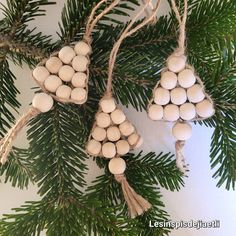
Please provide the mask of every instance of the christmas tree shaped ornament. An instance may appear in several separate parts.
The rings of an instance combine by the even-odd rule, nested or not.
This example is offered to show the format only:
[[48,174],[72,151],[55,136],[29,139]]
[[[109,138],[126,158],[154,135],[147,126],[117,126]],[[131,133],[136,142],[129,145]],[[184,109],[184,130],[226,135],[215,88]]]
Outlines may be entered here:
[[135,217],[142,214],[151,207],[150,203],[141,196],[136,193],[130,186],[124,174],[126,167],[126,161],[120,157],[124,155],[138,147],[142,145],[142,139],[134,126],[127,118],[123,111],[118,106],[113,96],[112,89],[113,72],[118,51],[123,40],[134,33],[141,28],[152,21],[156,17],[160,2],[158,0],[157,6],[153,9],[151,14],[149,15],[139,24],[134,27],[133,26],[138,19],[150,5],[150,1],[147,1],[137,15],[132,20],[125,29],[116,43],[115,43],[110,55],[108,78],[106,90],[105,94],[99,103],[99,108],[95,117],[95,121],[86,146],[86,150],[88,154],[95,157],[99,156],[110,159],[108,167],[109,171],[114,175],[116,180],[121,184],[123,193],[130,213],[131,217]]
[[32,75],[33,78],[44,92],[35,95],[32,102],[32,106],[16,123],[8,132],[4,138],[0,142],[0,156],[2,164],[6,163],[9,154],[14,140],[20,131],[27,123],[30,119],[41,113],[47,112],[53,107],[53,99],[63,103],[70,103],[81,104],[86,103],[88,91],[88,81],[89,71],[88,67],[90,62],[89,57],[92,51],[91,46],[92,41],[91,36],[93,30],[98,21],[118,4],[121,0],[116,0],[103,10],[100,14],[95,17],[96,12],[102,4],[107,2],[107,0],[102,0],[94,7],[88,20],[85,33],[82,41],[75,43],[74,46],[64,46],[60,51],[53,54],[49,58],[44,60],[33,70]]
[[121,0],[115,0],[97,16],[95,17],[96,13],[100,6],[109,1],[105,0],[102,0],[94,7],[91,13],[87,23],[85,33],[82,40],[73,44],[65,46],[58,52],[53,53],[48,59],[45,59],[39,63],[32,73],[33,78],[44,92],[49,94],[56,100],[63,103],[68,103],[83,104],[87,101],[88,91],[89,65],[90,63],[90,54],[92,53],[92,49],[91,45],[92,41],[91,35],[94,28],[98,22],[101,18],[115,7]]
[[167,60],[167,67],[163,69],[160,80],[155,87],[153,91],[153,96],[148,105],[148,114],[149,118],[155,121],[161,120],[175,123],[172,129],[173,136],[176,138],[176,163],[179,169],[184,173],[186,172],[187,168],[182,151],[186,141],[191,137],[192,131],[191,125],[188,123],[191,121],[204,120],[214,115],[214,104],[210,96],[206,92],[204,88],[204,84],[198,76],[193,67],[187,64],[187,57],[185,53],[186,27],[188,8],[187,0],[184,1],[184,13],[182,18],[174,0],[171,0],[173,11],[175,12],[179,25],[179,36],[178,47],[174,52]]

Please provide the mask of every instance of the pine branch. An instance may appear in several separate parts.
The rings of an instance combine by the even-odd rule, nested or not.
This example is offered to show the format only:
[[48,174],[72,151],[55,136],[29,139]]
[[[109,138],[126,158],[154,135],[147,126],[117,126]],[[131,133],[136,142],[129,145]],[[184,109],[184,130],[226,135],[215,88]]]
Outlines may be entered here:
[[0,56],[0,107],[0,137],[3,137],[4,134],[14,121],[15,119],[12,113],[12,111],[16,111],[17,107],[18,109],[20,105],[21,104],[17,101],[16,96],[19,92],[15,86],[14,83],[16,79],[15,75],[10,71],[8,62],[5,58],[5,54],[4,51],[1,59],[1,53]]
[[29,183],[33,181],[34,174],[33,173],[31,168],[31,164],[32,164],[28,158],[28,151],[23,149],[13,148],[12,152],[10,155],[9,160],[5,165],[0,167],[0,176],[4,175],[5,181],[4,179],[4,183],[11,182],[13,187],[17,187],[21,189],[27,188]]
[[[68,0],[62,12],[62,22],[63,23],[59,24],[60,28],[60,36],[62,41],[66,44],[70,43],[70,42],[78,40],[84,32],[85,27],[87,19],[91,12],[92,8],[100,1],[88,0],[80,1],[72,0]],[[100,30],[104,26],[111,22],[120,24],[120,21],[114,19],[114,16],[118,15],[121,16],[129,16],[126,10],[134,10],[134,6],[138,4],[138,0],[131,0],[127,1],[123,0],[118,5],[105,16],[103,17],[103,21],[98,23]],[[104,10],[105,6],[104,5],[99,9],[98,14],[103,10]],[[113,1],[108,1],[108,5]]]

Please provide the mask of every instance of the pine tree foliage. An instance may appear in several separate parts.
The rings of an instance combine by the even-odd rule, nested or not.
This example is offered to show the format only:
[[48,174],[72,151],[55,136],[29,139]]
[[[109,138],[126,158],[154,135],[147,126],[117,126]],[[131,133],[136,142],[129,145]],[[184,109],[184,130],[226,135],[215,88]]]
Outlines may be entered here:
[[[88,157],[83,151],[97,108],[99,98],[103,95],[107,74],[109,52],[125,25],[117,20],[117,16],[128,16],[138,2],[135,0],[123,1],[98,24],[93,36],[93,51],[90,70],[91,74],[89,101],[83,106],[56,104],[50,112],[40,115],[31,121],[28,136],[30,146],[28,150],[14,148],[8,164],[0,169],[6,181],[11,181],[13,185],[22,188],[27,187],[30,180],[38,184],[41,200],[34,202],[27,202],[21,207],[14,209],[14,213],[7,215],[0,221],[0,236],[23,235],[39,235],[44,229],[49,236],[112,235],[159,235],[168,235],[169,230],[148,228],[149,220],[164,221],[170,219],[162,201],[160,187],[173,191],[178,190],[184,185],[181,173],[176,169],[173,156],[169,154],[139,153],[138,155],[128,154],[125,158],[127,162],[127,178],[133,188],[151,202],[153,209],[137,219],[129,219],[120,186],[109,173],[107,167],[107,160],[96,158],[98,166],[105,169],[105,174],[96,178],[91,186],[87,187],[84,178],[89,171],[85,162]],[[206,84],[206,88],[216,102],[216,113],[214,117],[199,124],[214,128],[211,147],[211,165],[216,171],[213,177],[219,179],[218,186],[226,185],[226,189],[235,188],[236,155],[235,144],[235,98],[236,86],[235,82],[236,12],[235,0],[189,0],[190,11],[187,28],[187,48],[189,60]],[[50,37],[28,28],[28,22],[45,13],[45,7],[55,2],[43,0],[8,0],[6,6],[0,6],[5,16],[0,22],[0,85],[0,136],[4,134],[14,120],[11,110],[20,108],[16,96],[18,92],[14,85],[15,77],[9,68],[8,59],[19,65],[26,62],[30,67],[63,45],[78,40],[82,36],[87,18],[92,8],[98,1],[88,0],[84,1],[68,0],[62,12],[59,35],[60,40],[53,42]],[[166,59],[177,45],[177,25],[173,12],[168,16],[161,17],[156,25],[150,25],[124,41],[118,56],[114,74],[114,93],[121,104],[126,106],[131,105],[138,110],[145,109],[153,87],[159,78]]]

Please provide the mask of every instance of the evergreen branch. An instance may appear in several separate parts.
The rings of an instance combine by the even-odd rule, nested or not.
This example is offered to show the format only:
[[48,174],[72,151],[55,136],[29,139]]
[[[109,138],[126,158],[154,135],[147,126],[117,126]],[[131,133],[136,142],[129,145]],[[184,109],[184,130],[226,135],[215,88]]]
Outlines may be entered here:
[[31,169],[31,163],[27,157],[28,157],[28,151],[22,149],[14,148],[11,153],[9,159],[9,160],[5,165],[0,167],[0,176],[4,175],[5,179],[4,182],[11,182],[13,187],[17,187],[21,189],[26,188],[27,188],[30,181],[33,181],[34,176]]
[[15,86],[14,83],[16,79],[16,78],[12,72],[10,71],[8,62],[4,59],[5,55],[4,51],[1,59],[1,53],[0,56],[0,107],[0,137],[3,137],[4,134],[14,121],[15,119],[12,113],[12,110],[16,110],[20,105],[21,104],[17,101],[16,96],[19,92]]
[[[75,1],[77,0],[68,0],[62,12],[62,22],[63,23],[59,24],[60,28],[60,35],[61,39],[65,44],[69,44],[70,42],[78,40],[84,32],[85,27],[88,16],[89,17],[90,13],[93,8],[100,0],[93,1],[95,0]],[[138,0],[129,0],[131,1],[122,0],[118,5],[105,16],[103,17],[103,21],[116,23],[120,24],[120,21],[114,19],[114,15],[125,16],[129,16],[126,10],[133,10],[135,5],[137,5]],[[107,24],[101,22],[98,24],[100,29]],[[105,6],[101,6],[98,12],[98,15],[103,9],[104,11]],[[107,4],[112,3],[109,0]],[[130,5],[131,2],[134,5]],[[129,2],[128,6],[127,2]]]

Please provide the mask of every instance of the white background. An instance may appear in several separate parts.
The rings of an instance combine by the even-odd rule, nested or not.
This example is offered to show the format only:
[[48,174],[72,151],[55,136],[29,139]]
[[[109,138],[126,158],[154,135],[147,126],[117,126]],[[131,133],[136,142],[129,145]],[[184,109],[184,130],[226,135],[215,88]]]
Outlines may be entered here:
[[[162,189],[163,199],[166,205],[166,209],[169,213],[172,220],[204,220],[208,221],[217,219],[221,221],[221,225],[220,229],[207,229],[203,230],[187,229],[183,229],[171,232],[171,236],[234,236],[236,232],[236,193],[232,191],[227,191],[223,188],[219,189],[216,186],[216,180],[211,178],[213,172],[210,168],[210,163],[209,153],[212,130],[198,125],[193,128],[193,136],[187,143],[185,150],[185,154],[187,161],[190,165],[191,172],[189,174],[189,178],[185,179],[186,186],[179,192],[172,192]],[[154,151],[158,153],[161,151],[168,152],[170,151],[174,153],[174,140],[171,134],[171,128],[168,124],[160,122],[153,122],[148,119],[145,112],[141,113],[137,113],[134,109],[130,108],[125,110],[129,119],[135,124],[144,139],[144,144],[142,148],[145,152]],[[18,207],[26,201],[38,199],[37,192],[37,187],[30,185],[28,189],[23,191],[12,187],[8,184],[0,183],[0,214],[9,213],[11,208]],[[57,37],[56,32],[58,29],[58,22],[60,19],[60,13],[65,1],[58,1],[57,6],[49,6],[47,9],[47,16],[39,18],[31,24],[32,27],[36,26],[38,31],[41,31],[46,34],[51,34],[56,41]],[[21,112],[26,111],[33,96],[31,89],[35,84],[31,81],[29,69],[25,66],[21,69],[11,64],[12,69],[18,79],[17,86],[21,93],[19,97],[22,104]],[[90,169],[87,178],[89,182],[94,179],[97,174],[102,173],[102,170],[98,170],[94,162],[89,163]],[[23,134],[17,141],[17,145],[23,147],[27,146],[27,141],[22,139]],[[166,3],[162,3],[160,15],[166,13],[169,9]],[[4,4],[5,0],[1,0]]]

